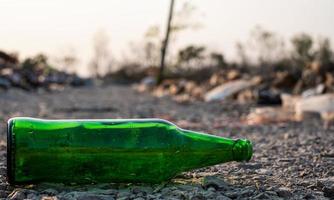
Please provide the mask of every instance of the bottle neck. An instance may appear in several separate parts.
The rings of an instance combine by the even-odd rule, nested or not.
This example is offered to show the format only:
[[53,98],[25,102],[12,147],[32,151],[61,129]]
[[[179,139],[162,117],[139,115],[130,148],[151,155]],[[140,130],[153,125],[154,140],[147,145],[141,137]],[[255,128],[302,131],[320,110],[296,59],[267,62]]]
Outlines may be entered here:
[[219,149],[223,149],[229,151],[230,151],[231,156],[231,160],[236,161],[249,161],[251,158],[253,153],[253,149],[252,144],[249,140],[245,139],[234,139],[226,138],[214,135],[198,132],[188,130],[180,129],[181,133],[187,135],[187,136],[192,138],[196,141],[200,142],[208,148],[213,145],[214,146]]
[[235,140],[232,148],[233,154],[234,159],[237,161],[248,161],[252,158],[253,150],[252,144],[249,140],[245,139],[239,139]]

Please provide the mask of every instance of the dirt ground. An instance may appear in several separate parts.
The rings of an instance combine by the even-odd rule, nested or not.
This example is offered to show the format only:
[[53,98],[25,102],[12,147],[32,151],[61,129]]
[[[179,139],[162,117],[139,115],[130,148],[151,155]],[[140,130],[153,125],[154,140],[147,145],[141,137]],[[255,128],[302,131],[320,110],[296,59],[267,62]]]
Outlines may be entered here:
[[[334,127],[324,130],[321,123],[318,119],[310,120],[299,123],[295,122],[265,125],[249,126],[243,123],[243,119],[255,105],[240,105],[231,102],[217,103],[194,102],[187,104],[181,104],[174,102],[167,97],[161,98],[156,98],[149,95],[136,93],[128,86],[93,87],[69,88],[62,91],[49,93],[40,91],[34,93],[13,89],[6,91],[0,91],[0,128],[2,138],[0,148],[0,197],[12,199],[135,199],[249,199],[329,199],[334,198]],[[248,138],[254,143],[254,155],[251,161],[247,163],[239,163],[233,162],[201,169],[183,174],[177,177],[170,182],[157,185],[125,184],[102,184],[81,186],[45,183],[37,185],[31,185],[9,186],[6,181],[6,148],[5,144],[6,122],[9,118],[16,116],[25,116],[55,119],[66,118],[149,118],[155,117],[167,119],[185,128],[233,138]]]

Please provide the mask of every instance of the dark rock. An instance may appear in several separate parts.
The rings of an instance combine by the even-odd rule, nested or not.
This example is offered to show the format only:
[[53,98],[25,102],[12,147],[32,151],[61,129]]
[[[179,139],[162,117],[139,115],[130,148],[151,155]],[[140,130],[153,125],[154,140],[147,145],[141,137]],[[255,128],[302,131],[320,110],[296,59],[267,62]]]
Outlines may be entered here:
[[44,194],[46,194],[52,196],[54,196],[58,194],[58,191],[54,189],[50,188],[45,190],[41,193]]
[[279,92],[267,89],[261,89],[258,91],[257,104],[262,105],[280,105],[282,104],[281,93],[279,93]]
[[22,200],[26,198],[26,195],[24,191],[20,190],[15,190],[17,191],[13,191],[9,196],[9,199],[12,200]]
[[0,198],[6,198],[8,196],[8,192],[4,191],[5,190],[0,190]]
[[332,186],[325,186],[323,189],[324,195],[325,197],[334,198],[334,185],[330,185]]
[[282,187],[278,188],[276,191],[278,196],[283,198],[287,198],[292,196],[292,193],[291,192],[288,188]]
[[223,195],[220,195],[216,197],[216,200],[230,200],[232,199],[228,197]]
[[325,86],[324,84],[320,84],[315,88],[311,88],[302,92],[302,97],[305,98],[318,95],[323,94],[325,91]]
[[273,81],[272,82],[272,86],[276,87],[277,88],[293,88],[296,83],[299,80],[294,75],[285,71],[286,72],[278,72],[276,73]]
[[271,199],[269,195],[265,193],[261,193],[257,195],[252,199]]
[[11,84],[9,80],[5,78],[1,77],[0,78],[0,88],[7,89],[11,86]]
[[216,199],[218,193],[217,193],[213,191],[207,190],[209,191],[204,191],[203,194],[206,199]]
[[250,196],[255,192],[251,189],[242,189],[244,190],[240,191],[239,196],[246,197]]
[[110,196],[106,195],[100,195],[85,193],[87,194],[83,194],[78,197],[77,200],[113,200],[114,198]]
[[146,199],[142,197],[138,197],[133,200],[144,200]]
[[216,189],[216,190],[227,189],[229,188],[228,184],[222,179],[216,176],[206,176],[205,178],[204,176],[203,183],[203,187],[206,188],[212,187]]
[[27,199],[31,199],[32,200],[37,199],[41,199],[38,197],[40,196],[34,193],[31,193],[27,194],[26,200]]
[[314,194],[309,193],[305,195],[304,198],[304,199],[308,200],[312,200],[317,198],[313,195]]
[[253,170],[262,168],[262,164],[260,163],[241,163],[239,166],[244,169],[249,169]]
[[131,193],[130,191],[126,189],[122,189],[122,191],[121,189],[117,195],[117,199],[122,198],[128,197],[132,194]]
[[109,195],[113,195],[117,194],[117,190],[113,189],[98,189],[93,192],[96,194]]
[[238,198],[237,197],[239,196],[239,192],[237,191],[230,191],[226,192],[223,194],[232,199]]
[[[0,191],[5,190],[7,189],[7,185],[2,183],[0,185]],[[2,163],[1,162],[1,164],[2,164]]]
[[325,196],[330,198],[334,198],[334,177],[330,177],[328,178],[318,179],[316,183],[316,186],[323,191],[324,195]]
[[206,200],[207,199],[203,194],[199,193],[195,193],[191,194],[189,199],[192,200]]
[[18,61],[17,57],[14,56],[7,53],[3,51],[0,51],[0,61],[4,63],[9,63],[14,64],[18,63]]

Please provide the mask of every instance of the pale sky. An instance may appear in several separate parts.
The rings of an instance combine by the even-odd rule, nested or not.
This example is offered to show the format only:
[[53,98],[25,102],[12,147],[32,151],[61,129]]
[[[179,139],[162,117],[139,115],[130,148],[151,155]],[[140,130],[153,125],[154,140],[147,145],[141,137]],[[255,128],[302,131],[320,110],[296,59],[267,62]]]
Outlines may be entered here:
[[[14,51],[19,52],[21,58],[33,55],[40,52],[44,52],[51,56],[61,55],[67,48],[73,48],[81,61],[81,65],[85,67],[92,54],[93,35],[99,30],[104,30],[110,38],[110,49],[116,59],[128,50],[129,42],[140,41],[148,27],[156,24],[164,27],[167,15],[169,0],[56,0],[0,0],[0,49],[7,51]],[[316,36],[325,36],[330,38],[333,45],[334,35],[334,0],[328,0],[194,0],[190,0],[197,8],[195,19],[203,25],[202,29],[185,31],[179,38],[175,47],[170,47],[174,50],[189,43],[206,45],[210,48],[224,53],[228,59],[233,59],[235,54],[235,42],[247,40],[250,30],[259,25],[269,30],[275,31],[286,39],[297,33],[305,32]],[[183,0],[176,0],[176,4],[180,5]]]

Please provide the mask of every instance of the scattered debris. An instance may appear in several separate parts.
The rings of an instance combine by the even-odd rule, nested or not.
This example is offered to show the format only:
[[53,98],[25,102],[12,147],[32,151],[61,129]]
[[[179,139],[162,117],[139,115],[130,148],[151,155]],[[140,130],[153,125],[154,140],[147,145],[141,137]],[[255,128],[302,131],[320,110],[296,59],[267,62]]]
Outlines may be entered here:
[[7,89],[11,86],[11,84],[9,80],[5,78],[0,77],[0,88]]
[[91,84],[90,79],[81,78],[75,74],[70,74],[56,69],[52,67],[48,64],[46,56],[42,55],[38,55],[32,58],[28,58],[20,63],[18,59],[14,56],[8,54],[4,52],[0,51],[0,88],[8,90],[12,87],[20,88],[26,90],[34,90],[38,88],[43,88],[47,90],[57,90],[64,87],[65,85],[77,87]]
[[295,120],[295,116],[293,111],[279,107],[260,107],[262,108],[257,108],[248,115],[246,120],[247,124],[252,125],[275,123],[286,122]]
[[290,198],[292,195],[291,190],[290,192],[289,188],[283,187],[281,187],[276,190],[278,191],[276,191],[278,196],[284,198]]
[[152,87],[156,85],[156,78],[155,78],[151,76],[147,76],[149,77],[145,77],[141,82],[142,84],[147,86]]
[[203,183],[203,187],[205,188],[209,188],[211,187],[215,189],[216,190],[225,190],[223,189],[227,190],[229,187],[227,183],[222,179],[216,176],[206,176],[205,178],[204,176]]
[[332,198],[334,198],[334,177],[330,177],[328,178],[324,178],[317,180],[317,185],[323,192],[325,197]]
[[324,84],[319,84],[317,87],[306,90],[300,95],[304,98],[305,98],[318,95],[323,94],[325,92],[325,88],[326,88]]
[[267,89],[261,89],[259,90],[258,91],[257,104],[262,105],[281,105],[282,103],[281,95],[278,91]]
[[297,102],[302,98],[299,96],[295,96],[288,94],[283,94],[281,95],[282,103],[283,108],[293,110],[294,112]]
[[319,113],[324,121],[324,127],[327,128],[330,124],[330,123],[334,118],[334,94],[327,94],[323,95],[315,96],[307,98],[302,98],[298,101],[297,101],[295,109],[297,119],[301,120],[303,119],[303,115],[308,112],[312,112]]
[[235,81],[229,82],[221,85],[211,90],[207,93],[206,94],[204,98],[206,102],[221,100],[223,100],[241,91],[251,87],[255,85],[251,81],[241,80],[237,80]]

